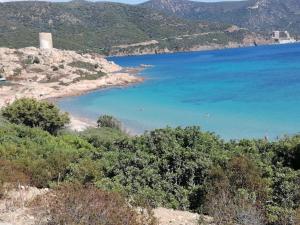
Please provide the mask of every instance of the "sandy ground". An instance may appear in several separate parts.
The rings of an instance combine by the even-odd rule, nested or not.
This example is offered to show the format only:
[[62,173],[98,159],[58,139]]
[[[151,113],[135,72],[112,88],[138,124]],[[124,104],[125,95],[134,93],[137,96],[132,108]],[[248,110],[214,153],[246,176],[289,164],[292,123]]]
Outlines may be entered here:
[[95,121],[91,121],[91,120],[84,118],[76,117],[72,115],[70,115],[70,123],[67,127],[68,129],[79,132],[83,131],[88,128],[91,127],[96,127],[97,125]]
[[32,187],[27,187],[21,186],[15,190],[10,191],[4,199],[0,200],[0,225],[35,225],[37,221],[34,215],[34,211],[27,206],[28,203],[38,196],[46,194],[50,190],[46,189],[40,189]]
[[[157,208],[155,209],[154,210],[154,216],[158,219],[159,225],[198,225],[199,221],[200,215],[196,213],[192,213],[187,211],[182,211],[164,208]],[[207,216],[203,216],[203,220],[209,224],[211,224],[213,219],[211,217]]]
[[[0,200],[0,225],[31,225],[38,224],[36,217],[37,212],[33,209],[28,207],[28,203],[34,200],[38,196],[46,195],[49,191],[49,189],[40,189],[33,187],[24,187],[22,186],[14,190],[10,191],[4,199]],[[158,220],[159,225],[198,225],[199,214],[183,211],[169,209],[163,208],[155,208],[154,211],[154,215]],[[208,224],[212,224],[212,218],[204,215],[204,219]]]

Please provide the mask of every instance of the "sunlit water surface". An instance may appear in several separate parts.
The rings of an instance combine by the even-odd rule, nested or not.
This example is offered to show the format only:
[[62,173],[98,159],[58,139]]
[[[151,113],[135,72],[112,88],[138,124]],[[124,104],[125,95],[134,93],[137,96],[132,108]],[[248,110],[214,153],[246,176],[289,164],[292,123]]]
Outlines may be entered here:
[[95,120],[101,114],[109,114],[119,118],[127,129],[134,133],[141,133],[146,130],[169,126],[173,127],[180,126],[199,125],[202,129],[215,132],[225,139],[268,137],[273,138],[280,137],[286,134],[294,134],[300,131],[300,43],[290,45],[278,45],[247,48],[199,52],[125,57],[108,58],[121,65],[130,67],[142,64],[149,64],[154,66],[145,70],[140,74],[147,79],[144,83],[124,88],[114,88],[92,92],[85,95],[61,99],[58,103],[61,108],[78,116],[86,117]]

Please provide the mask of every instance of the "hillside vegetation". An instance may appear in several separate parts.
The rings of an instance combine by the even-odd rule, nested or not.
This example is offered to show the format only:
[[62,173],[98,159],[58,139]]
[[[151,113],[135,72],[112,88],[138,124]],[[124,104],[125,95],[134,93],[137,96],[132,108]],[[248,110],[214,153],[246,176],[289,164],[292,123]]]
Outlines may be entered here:
[[[1,118],[0,129],[0,159],[1,165],[0,174],[7,174],[1,177],[0,184],[21,182],[39,187],[59,187],[63,184],[68,186],[72,184],[92,186],[92,189],[75,189],[71,186],[60,198],[63,202],[56,200],[55,204],[64,209],[62,214],[57,214],[57,210],[51,211],[54,221],[60,220],[64,214],[68,219],[77,218],[72,216],[75,209],[84,214],[86,209],[81,207],[75,208],[69,202],[77,202],[76,206],[84,205],[91,200],[82,193],[98,193],[95,198],[112,197],[104,192],[94,192],[96,187],[103,191],[116,192],[125,197],[131,205],[156,207],[161,206],[177,209],[181,209],[204,213],[213,217],[215,224],[222,225],[226,224],[255,225],[259,224],[290,225],[296,225],[299,217],[300,193],[300,136],[295,136],[273,141],[259,140],[243,140],[226,142],[213,133],[202,131],[199,127],[173,128],[158,129],[139,136],[131,137],[117,129],[106,127],[102,127],[91,129],[78,133],[71,133],[67,131],[61,131],[54,135],[35,127],[27,127],[23,125],[14,125]],[[119,206],[106,200],[103,204],[107,204],[110,209]],[[113,201],[125,205],[117,194]],[[16,171],[11,174],[4,171]],[[9,114],[5,114],[5,118],[9,118]],[[95,207],[102,207],[95,203]],[[68,212],[65,206],[70,207]]]
[[[249,31],[241,30],[237,30],[230,32],[225,31],[231,26],[220,23],[213,23],[193,21],[182,19],[172,16],[168,16],[160,12],[144,7],[114,3],[75,1],[64,3],[36,2],[18,2],[0,3],[0,46],[14,48],[18,48],[30,46],[38,46],[38,32],[52,32],[54,36],[54,44],[56,48],[96,52],[106,54],[127,54],[149,52],[158,52],[182,50],[186,50],[195,47],[210,45],[216,47],[227,45],[231,42],[238,44],[243,44],[243,40],[246,35],[250,35]],[[143,45],[144,42],[150,42],[146,45]]]
[[212,2],[209,3],[185,0],[151,0],[142,4],[142,6],[163,12],[169,15],[175,15],[181,18],[196,20],[203,20],[213,22],[219,22],[231,24],[246,28],[253,31],[265,33],[266,35],[270,35],[273,30],[286,30],[295,35],[300,35],[300,13],[300,2],[297,0],[248,0],[244,1]]

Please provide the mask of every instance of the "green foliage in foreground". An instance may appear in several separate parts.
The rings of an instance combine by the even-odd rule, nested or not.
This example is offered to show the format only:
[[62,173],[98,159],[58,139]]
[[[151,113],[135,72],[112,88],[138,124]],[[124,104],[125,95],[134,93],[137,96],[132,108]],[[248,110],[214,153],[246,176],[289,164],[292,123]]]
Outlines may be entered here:
[[57,107],[54,104],[40,101],[40,102],[30,98],[23,98],[15,101],[10,105],[4,108],[1,112],[2,116],[12,123],[19,124],[23,124],[30,127],[38,127],[51,133],[54,134],[60,129],[64,127],[70,121],[69,117],[67,113],[61,113]]
[[97,128],[74,134],[59,133],[55,136],[39,129],[5,123],[0,120],[0,159],[1,165],[7,165],[0,168],[14,168],[19,172],[19,176],[28,178],[23,181],[39,187],[51,187],[66,181],[85,184],[90,183],[102,189],[122,192],[137,204],[146,202],[154,206],[162,206],[203,212],[212,215],[216,218],[216,224],[231,224],[235,223],[251,225],[255,220],[259,224],[287,224],[294,225],[297,217],[296,212],[300,204],[300,173],[299,166],[300,136],[289,137],[271,142],[263,140],[245,140],[225,142],[213,133],[203,132],[197,127],[158,129],[140,136],[130,137],[118,130],[110,128]]

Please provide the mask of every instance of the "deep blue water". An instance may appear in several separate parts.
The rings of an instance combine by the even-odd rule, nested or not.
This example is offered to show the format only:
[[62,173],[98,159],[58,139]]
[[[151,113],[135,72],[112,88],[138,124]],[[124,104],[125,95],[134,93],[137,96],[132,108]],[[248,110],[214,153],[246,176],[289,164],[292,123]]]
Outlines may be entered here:
[[116,88],[98,91],[75,97],[65,98],[59,102],[60,107],[76,115],[96,119],[99,114],[110,114],[120,119],[128,129],[135,133],[139,133],[144,131],[167,126],[177,126],[200,125],[202,129],[215,132],[225,139],[268,137],[273,138],[299,133],[300,127],[300,43],[290,45],[284,45],[262,46],[258,47],[199,52],[141,56],[119,57],[108,58],[123,66],[137,66],[141,64],[150,64],[154,67],[148,68],[140,74],[147,79],[144,83],[125,88]]

